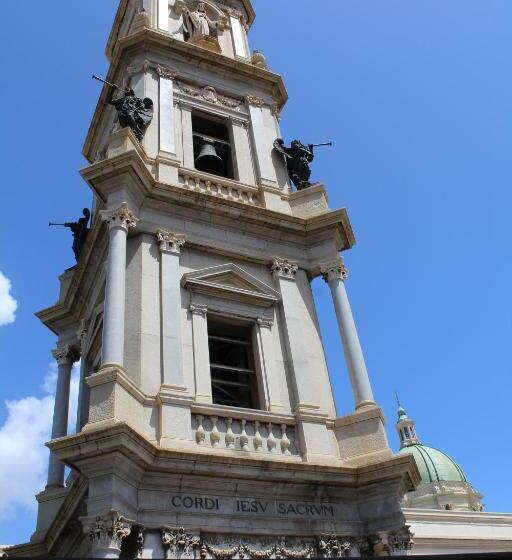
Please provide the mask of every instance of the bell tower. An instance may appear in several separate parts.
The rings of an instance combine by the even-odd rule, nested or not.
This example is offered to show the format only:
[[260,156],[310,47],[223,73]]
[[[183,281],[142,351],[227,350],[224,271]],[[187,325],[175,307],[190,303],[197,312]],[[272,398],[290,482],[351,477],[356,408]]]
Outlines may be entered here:
[[[347,271],[340,255],[355,243],[346,209],[329,209],[325,185],[308,181],[313,148],[296,141],[286,149],[279,128],[280,111],[288,100],[282,77],[268,68],[263,54],[249,49],[248,33],[256,15],[249,0],[121,0],[105,52],[111,64],[82,151],[90,164],[80,172],[96,198],[90,227],[76,267],[62,274],[59,302],[37,315],[56,335],[59,376],[48,485],[39,495],[38,526],[31,543],[10,549],[10,556],[44,555],[109,558],[301,558],[391,554],[408,549],[411,541],[399,501],[420,479],[411,456],[393,456],[385,436],[383,415],[375,401],[345,287]],[[354,396],[354,412],[343,417],[336,413],[310,282],[321,275],[330,287]],[[80,359],[81,373],[77,434],[66,434],[71,364]],[[72,469],[64,481],[64,464]]]

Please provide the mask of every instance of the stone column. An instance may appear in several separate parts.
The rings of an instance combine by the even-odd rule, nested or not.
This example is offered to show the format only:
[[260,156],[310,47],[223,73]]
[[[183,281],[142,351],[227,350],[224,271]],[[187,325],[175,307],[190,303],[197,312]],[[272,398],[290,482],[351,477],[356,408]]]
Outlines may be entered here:
[[162,335],[163,373],[163,384],[169,386],[180,387],[184,386],[183,363],[183,354],[181,330],[181,289],[179,273],[181,248],[185,245],[185,237],[159,229],[156,233],[161,253],[161,279]]
[[[69,407],[70,387],[71,372],[74,363],[79,357],[77,351],[68,345],[63,345],[52,351],[53,356],[57,363],[58,367],[58,372],[53,419],[52,432],[52,440],[67,436]],[[51,451],[50,455],[48,471],[47,488],[64,487],[64,465]]]
[[130,227],[135,227],[138,221],[128,207],[127,203],[123,203],[119,208],[113,211],[101,211],[102,219],[109,225],[109,245],[107,265],[104,316],[103,321],[103,334],[102,361],[103,365],[114,365],[121,368],[124,360],[125,299],[126,283],[126,254],[127,234]]
[[82,518],[84,531],[89,537],[91,541],[91,554],[93,558],[120,558],[122,541],[131,534],[132,523],[121,516],[116,512],[112,511],[105,515],[94,518]]
[[212,392],[210,366],[208,338],[207,319],[207,306],[191,304],[189,308],[192,316],[193,340],[194,365],[196,392],[196,401],[206,403],[212,403]]
[[331,291],[339,328],[343,344],[344,352],[353,392],[356,410],[366,406],[374,406],[375,402],[362,350],[344,283],[348,276],[348,272],[341,258],[321,265],[320,270]]

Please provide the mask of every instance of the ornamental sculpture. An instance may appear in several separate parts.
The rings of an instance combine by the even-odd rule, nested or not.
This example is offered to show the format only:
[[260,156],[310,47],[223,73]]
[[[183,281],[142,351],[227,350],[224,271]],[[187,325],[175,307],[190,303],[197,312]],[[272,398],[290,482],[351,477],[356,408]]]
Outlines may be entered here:
[[206,11],[206,6],[204,2],[199,2],[195,10],[190,10],[186,8],[183,9],[183,25],[185,30],[188,34],[189,40],[197,38],[211,35],[211,30],[220,28],[222,24],[220,21],[214,21],[209,18]]
[[71,230],[73,237],[73,241],[72,248],[77,262],[78,262],[89,232],[89,227],[88,227],[91,215],[90,210],[84,207],[83,212],[83,217],[76,222],[56,223],[49,222],[49,226],[52,227],[57,226],[69,228]]
[[300,140],[293,140],[290,147],[285,147],[283,139],[277,139],[274,143],[274,148],[284,156],[289,174],[291,180],[298,190],[302,190],[311,187],[310,179],[311,175],[311,170],[310,165],[314,159],[314,148],[321,146],[332,146],[332,142],[304,145]]
[[114,106],[117,112],[118,122],[122,128],[130,128],[138,140],[142,141],[147,128],[152,121],[154,110],[154,106],[153,101],[149,98],[142,99],[136,96],[134,90],[130,88],[122,88],[93,75],[94,79],[106,84],[111,87],[111,91],[109,99],[109,103]]

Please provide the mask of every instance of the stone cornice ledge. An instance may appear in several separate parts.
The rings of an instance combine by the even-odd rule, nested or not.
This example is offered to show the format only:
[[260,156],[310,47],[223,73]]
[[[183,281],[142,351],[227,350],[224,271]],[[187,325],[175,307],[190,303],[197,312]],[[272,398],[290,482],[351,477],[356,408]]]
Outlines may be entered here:
[[290,481],[290,470],[293,469],[293,483],[311,484],[316,482],[343,487],[368,486],[372,488],[374,483],[401,479],[404,493],[419,481],[419,474],[413,457],[408,455],[394,457],[382,462],[363,467],[328,466],[311,463],[289,463],[267,459],[255,459],[229,455],[200,454],[195,452],[160,449],[148,441],[125,423],[121,422],[101,429],[81,433],[52,441],[47,445],[61,460],[79,470],[82,463],[90,468],[91,463],[90,459],[95,459],[100,469],[103,461],[109,461],[108,455],[114,453],[123,455],[138,466],[146,470],[166,470],[170,472],[213,476],[217,475],[226,478],[270,480],[286,483]]
[[86,378],[87,385],[91,388],[110,383],[116,382],[139,402],[144,405],[156,405],[157,401],[156,397],[149,397],[128,377],[124,371],[116,367],[107,367]]

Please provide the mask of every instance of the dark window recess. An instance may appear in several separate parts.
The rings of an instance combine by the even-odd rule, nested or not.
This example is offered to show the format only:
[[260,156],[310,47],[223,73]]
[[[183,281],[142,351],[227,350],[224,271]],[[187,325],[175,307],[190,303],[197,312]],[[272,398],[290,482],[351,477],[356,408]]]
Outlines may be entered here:
[[208,333],[213,402],[217,404],[245,408],[257,409],[260,407],[251,339],[251,327],[245,324],[234,324],[218,322],[208,319]]
[[229,131],[225,120],[216,118],[211,116],[207,117],[197,114],[192,114],[192,121],[194,156],[195,166],[197,170],[223,177],[232,179],[234,178],[231,145]]

